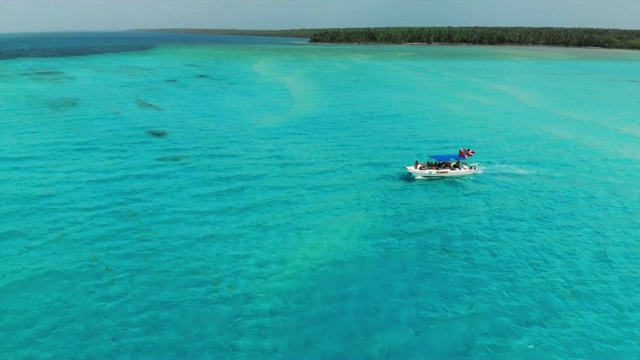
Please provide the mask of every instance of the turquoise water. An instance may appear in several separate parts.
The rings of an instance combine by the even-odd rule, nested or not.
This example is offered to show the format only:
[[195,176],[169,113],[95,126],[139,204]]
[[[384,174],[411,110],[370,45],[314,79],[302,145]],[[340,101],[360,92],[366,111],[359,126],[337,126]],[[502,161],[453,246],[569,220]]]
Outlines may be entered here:
[[[0,62],[0,353],[6,359],[640,359],[640,151],[640,52],[610,50],[508,47],[308,45],[292,39],[116,34],[84,34],[80,43],[103,46],[126,43],[144,48],[93,48],[93,55],[82,56],[69,33],[26,42],[17,35],[1,37],[5,48],[23,48]],[[463,179],[413,180],[401,168],[434,153],[456,152],[460,146],[474,148],[481,173]],[[58,43],[58,50],[28,52]]]

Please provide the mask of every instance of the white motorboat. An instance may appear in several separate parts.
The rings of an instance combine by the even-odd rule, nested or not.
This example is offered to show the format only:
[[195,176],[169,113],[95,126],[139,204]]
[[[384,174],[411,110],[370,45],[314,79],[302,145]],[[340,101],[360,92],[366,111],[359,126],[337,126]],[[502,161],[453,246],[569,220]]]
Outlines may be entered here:
[[466,151],[462,151],[462,148],[461,151],[458,155],[453,154],[449,155],[430,155],[429,160],[425,163],[420,163],[417,161],[411,166],[405,166],[405,168],[414,178],[419,179],[431,178],[454,177],[474,174],[478,172],[478,168],[475,164],[471,165],[465,162],[463,162],[476,152]]

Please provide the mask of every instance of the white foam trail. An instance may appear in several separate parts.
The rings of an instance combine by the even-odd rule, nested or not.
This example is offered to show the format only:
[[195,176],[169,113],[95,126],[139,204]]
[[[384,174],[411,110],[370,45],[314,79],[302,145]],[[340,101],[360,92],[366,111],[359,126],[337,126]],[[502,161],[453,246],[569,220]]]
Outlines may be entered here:
[[530,174],[533,172],[528,169],[524,169],[517,165],[490,165],[486,166],[478,167],[479,171],[477,172],[482,172],[502,174],[510,174],[523,175]]

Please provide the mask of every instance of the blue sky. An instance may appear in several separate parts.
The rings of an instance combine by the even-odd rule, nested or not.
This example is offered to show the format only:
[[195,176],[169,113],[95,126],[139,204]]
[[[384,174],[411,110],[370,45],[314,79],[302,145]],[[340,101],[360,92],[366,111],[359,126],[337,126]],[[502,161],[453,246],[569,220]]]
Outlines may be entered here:
[[72,31],[77,30],[122,30],[146,28],[217,28],[252,29],[274,29],[385,26],[530,26],[595,27],[640,29],[640,0],[0,0],[0,32]]

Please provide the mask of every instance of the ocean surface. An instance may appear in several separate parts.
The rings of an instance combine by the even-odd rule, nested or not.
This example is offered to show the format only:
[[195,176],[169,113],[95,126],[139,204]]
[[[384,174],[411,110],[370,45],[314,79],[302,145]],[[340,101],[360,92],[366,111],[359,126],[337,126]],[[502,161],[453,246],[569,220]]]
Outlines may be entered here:
[[[640,359],[640,51],[527,47],[311,45],[300,39],[125,32],[119,33],[0,34],[0,359]],[[478,152],[471,160],[483,172],[460,179],[413,180],[403,168],[432,154],[456,153],[461,146]]]

